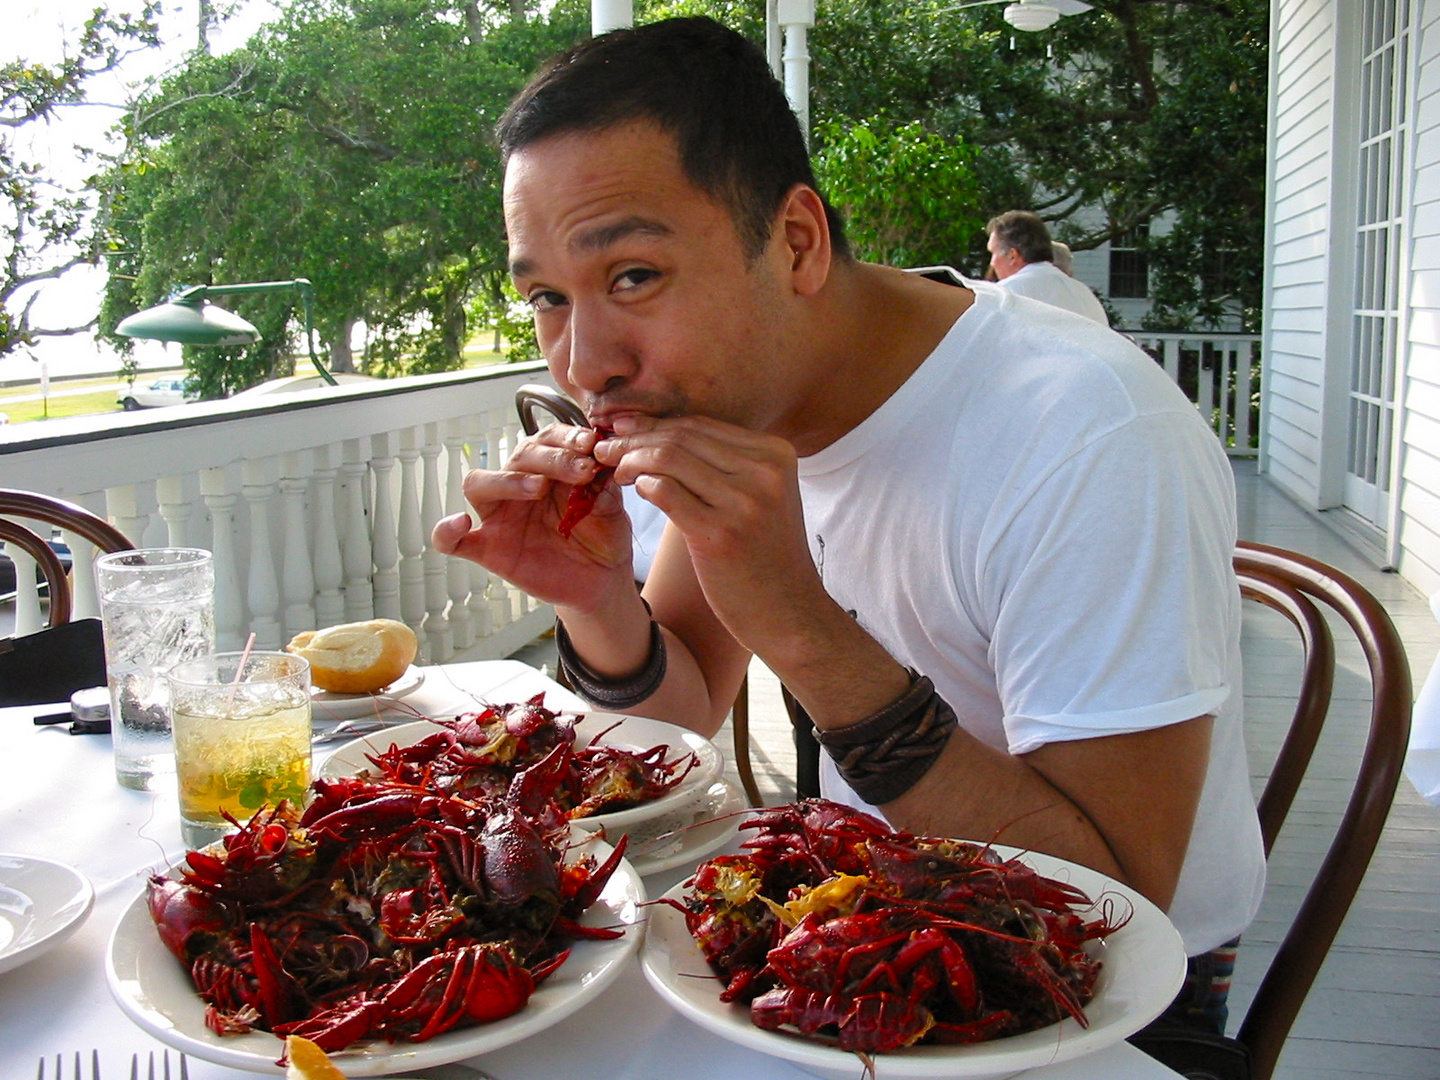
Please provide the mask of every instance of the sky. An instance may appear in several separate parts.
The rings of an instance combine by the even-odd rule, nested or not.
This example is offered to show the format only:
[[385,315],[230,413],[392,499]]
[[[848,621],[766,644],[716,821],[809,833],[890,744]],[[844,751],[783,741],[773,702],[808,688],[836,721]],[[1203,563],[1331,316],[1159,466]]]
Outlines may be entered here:
[[[49,125],[32,124],[24,131],[26,158],[43,164],[51,175],[72,180],[84,175],[75,144],[96,144],[119,116],[119,108],[137,87],[179,61],[194,43],[198,0],[165,0],[160,20],[163,47],[158,50],[144,50],[129,57],[118,72],[87,83],[90,105],[65,108],[57,121]],[[53,62],[65,56],[66,45],[78,38],[79,30],[102,0],[8,0],[7,33],[0,38],[0,62],[18,59]],[[22,349],[0,359],[0,382],[41,377],[42,366],[51,378],[64,374],[113,373],[120,367],[120,357],[85,334],[66,338],[43,339],[32,349]],[[34,326],[66,326],[85,322],[97,312],[104,283],[103,271],[79,267],[58,280],[43,284],[31,315]],[[236,17],[210,34],[212,52],[222,53],[243,43],[275,8],[265,0],[240,0]],[[181,365],[179,347],[137,342],[137,354],[143,367]],[[141,0],[104,0],[112,12],[138,12]]]

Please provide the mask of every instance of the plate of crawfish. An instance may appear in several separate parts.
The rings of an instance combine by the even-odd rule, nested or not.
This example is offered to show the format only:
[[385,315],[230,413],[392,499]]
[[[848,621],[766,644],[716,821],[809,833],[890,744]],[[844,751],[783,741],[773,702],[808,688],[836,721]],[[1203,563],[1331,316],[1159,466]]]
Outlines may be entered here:
[[605,712],[557,713],[543,707],[541,694],[527,702],[492,706],[448,720],[428,719],[400,725],[340,746],[319,769],[321,777],[378,776],[410,783],[424,774],[452,791],[480,790],[492,795],[511,790],[528,801],[554,798],[576,826],[590,831],[601,830],[613,841],[640,825],[674,813],[701,799],[723,772],[723,756],[711,741],[687,729],[654,719]]
[[433,788],[320,778],[304,812],[286,805],[264,809],[237,831],[153,878],[120,918],[108,944],[107,982],[123,1011],[160,1041],[203,1060],[257,1072],[282,1073],[283,1035],[300,1034],[326,1049],[349,1077],[368,1077],[446,1064],[509,1045],[563,1020],[606,988],[639,945],[645,890],[622,850],[571,826],[553,810],[534,817],[512,804],[464,799]]
[[785,1059],[821,1076],[852,1080],[863,1069],[883,1080],[1002,1077],[1084,1055],[1117,1043],[1157,1017],[1179,991],[1187,962],[1180,937],[1164,914],[1136,891],[1088,868],[1036,852],[908,835],[869,815],[819,799],[759,812],[740,827],[755,831],[738,853],[703,862],[694,876],[651,906],[641,958],[645,974],[658,993],[690,1020],[731,1041]]

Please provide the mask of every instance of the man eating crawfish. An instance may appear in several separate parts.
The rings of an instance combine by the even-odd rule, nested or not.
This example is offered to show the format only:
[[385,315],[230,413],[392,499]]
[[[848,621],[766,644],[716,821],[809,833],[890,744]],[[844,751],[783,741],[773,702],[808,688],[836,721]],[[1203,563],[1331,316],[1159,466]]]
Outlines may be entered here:
[[[556,608],[561,661],[574,686],[597,706],[672,721],[712,735],[720,726],[753,654],[777,674],[813,722],[824,753],[822,794],[870,809],[911,832],[999,841],[1073,860],[1131,884],[1167,910],[1194,957],[1232,940],[1255,914],[1263,884],[1263,858],[1242,743],[1233,478],[1220,443],[1155,362],[1125,339],[1080,317],[976,281],[959,288],[853,258],[838,216],[818,191],[798,124],[759,50],[709,19],[675,19],[593,38],[542,70],[499,123],[512,280],[529,304],[552,377],[608,435],[556,423],[520,443],[504,469],[469,473],[464,490],[480,521],[456,514],[435,526],[435,547],[475,561]],[[632,579],[630,526],[615,485],[628,485],[669,519],[642,595]],[[614,479],[567,539],[556,530],[571,491],[607,468]]]

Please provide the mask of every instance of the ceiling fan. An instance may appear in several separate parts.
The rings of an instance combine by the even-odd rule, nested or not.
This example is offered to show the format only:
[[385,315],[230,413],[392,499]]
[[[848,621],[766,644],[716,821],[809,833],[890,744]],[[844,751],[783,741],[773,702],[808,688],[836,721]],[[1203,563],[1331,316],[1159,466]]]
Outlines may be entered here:
[[[1034,32],[1049,28],[1062,16],[1076,15],[1091,10],[1093,5],[1082,0],[1015,0],[1009,2],[1003,12],[1003,19],[1016,30]],[[953,11],[999,3],[1006,3],[1006,0],[976,0],[971,3],[966,3],[947,9]]]

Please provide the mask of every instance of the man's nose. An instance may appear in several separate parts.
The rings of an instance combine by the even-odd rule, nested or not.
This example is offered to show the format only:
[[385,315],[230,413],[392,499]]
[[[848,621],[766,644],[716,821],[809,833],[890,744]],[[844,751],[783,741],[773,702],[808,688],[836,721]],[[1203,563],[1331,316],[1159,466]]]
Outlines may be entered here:
[[597,393],[609,386],[616,377],[627,375],[633,366],[630,350],[625,347],[615,322],[602,310],[587,306],[575,305],[572,309],[564,341],[566,372],[569,383],[580,390]]

